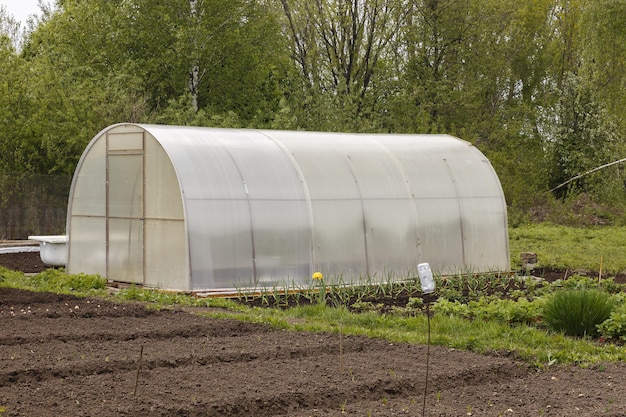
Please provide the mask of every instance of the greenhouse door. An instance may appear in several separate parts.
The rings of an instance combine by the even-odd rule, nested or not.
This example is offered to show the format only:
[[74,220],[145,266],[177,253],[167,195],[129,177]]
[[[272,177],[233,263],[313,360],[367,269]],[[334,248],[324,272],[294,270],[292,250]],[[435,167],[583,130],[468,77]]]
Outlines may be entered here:
[[108,134],[107,139],[107,160],[106,164],[107,176],[107,223],[106,227],[107,241],[107,277],[112,280],[124,282],[143,283],[144,279],[144,213],[143,134],[139,132],[125,132],[118,134]]

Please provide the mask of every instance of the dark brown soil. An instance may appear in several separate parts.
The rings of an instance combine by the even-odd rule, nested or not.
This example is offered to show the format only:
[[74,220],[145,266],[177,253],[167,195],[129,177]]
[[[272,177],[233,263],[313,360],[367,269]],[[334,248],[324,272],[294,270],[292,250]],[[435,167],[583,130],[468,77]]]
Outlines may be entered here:
[[46,265],[42,261],[39,252],[20,252],[18,253],[0,254],[0,266],[13,270],[20,271],[27,273],[38,273],[46,269]]
[[[361,337],[344,337],[341,344],[337,334],[315,334],[278,330],[262,325],[204,317],[199,309],[162,311],[149,310],[138,304],[117,304],[101,300],[0,288],[0,411],[3,416],[329,416],[421,416],[424,398],[427,346],[395,343]],[[588,368],[552,366],[539,371],[506,354],[482,355],[432,345],[426,399],[426,416],[626,416],[626,363],[611,363]]]

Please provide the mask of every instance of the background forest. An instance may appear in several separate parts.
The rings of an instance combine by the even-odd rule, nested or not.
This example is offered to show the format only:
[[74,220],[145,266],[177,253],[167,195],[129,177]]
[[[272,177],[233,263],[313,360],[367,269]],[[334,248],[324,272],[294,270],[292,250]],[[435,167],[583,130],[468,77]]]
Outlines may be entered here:
[[626,157],[626,2],[622,0],[80,0],[57,0],[52,3],[41,2],[42,16],[21,28],[4,8],[0,10],[0,175],[7,182],[26,174],[71,175],[85,146],[96,133],[112,123],[131,122],[232,127],[360,132],[443,133],[454,135],[473,143],[490,159],[501,180],[508,203],[511,225],[538,219],[568,224],[626,224],[626,175],[621,162],[554,189],[573,176]]

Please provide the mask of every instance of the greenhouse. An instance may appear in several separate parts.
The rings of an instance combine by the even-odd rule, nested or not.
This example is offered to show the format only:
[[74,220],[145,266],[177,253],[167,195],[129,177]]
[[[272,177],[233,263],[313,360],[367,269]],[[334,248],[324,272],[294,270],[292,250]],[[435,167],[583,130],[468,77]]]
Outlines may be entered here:
[[508,237],[505,199],[497,175],[486,157],[468,142],[446,135],[355,134],[208,128],[129,124],[118,124],[104,129],[91,140],[77,166],[70,191],[67,225],[67,268],[70,273],[97,273],[110,280],[181,291],[230,291],[248,288],[309,285],[312,272],[321,271],[328,283],[415,276],[417,264],[427,261],[436,273],[504,271],[509,269]]

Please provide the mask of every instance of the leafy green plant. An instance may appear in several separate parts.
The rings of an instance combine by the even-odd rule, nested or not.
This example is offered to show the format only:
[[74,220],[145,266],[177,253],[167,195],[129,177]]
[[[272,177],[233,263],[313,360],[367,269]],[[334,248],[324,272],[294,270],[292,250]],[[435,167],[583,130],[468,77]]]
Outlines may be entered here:
[[439,298],[431,307],[435,314],[446,316],[456,316],[464,318],[471,318],[472,315],[470,307],[466,304],[464,304],[456,300],[452,301],[443,298]]
[[360,313],[362,312],[371,311],[375,311],[379,310],[382,306],[382,304],[375,304],[371,302],[365,301],[356,301],[355,303],[351,304],[350,308],[351,306],[352,311]]
[[606,339],[610,339],[619,340],[626,343],[626,306],[623,302],[614,308],[607,320],[601,323],[597,326],[599,334]]
[[597,326],[609,318],[615,302],[611,295],[600,290],[583,288],[584,289],[572,289],[557,292],[548,299],[544,307],[543,316],[545,322],[552,330],[563,332],[567,335],[574,336],[595,336],[598,332]]
[[467,304],[473,317],[485,320],[496,320],[504,323],[517,324],[530,324],[538,321],[541,315],[541,306],[543,303],[541,299],[537,299],[533,301],[529,301],[525,298],[521,298],[517,300],[513,300],[494,298],[492,299],[482,298],[478,301],[472,301]]
[[517,300],[501,299],[493,297],[482,297],[475,301],[471,301],[466,304],[456,301],[451,301],[441,298],[433,305],[433,309],[437,314],[452,315],[468,319],[487,321],[491,320],[511,324],[530,324],[538,321],[541,315],[543,300],[537,299],[533,301],[529,301],[525,298],[520,298]]

